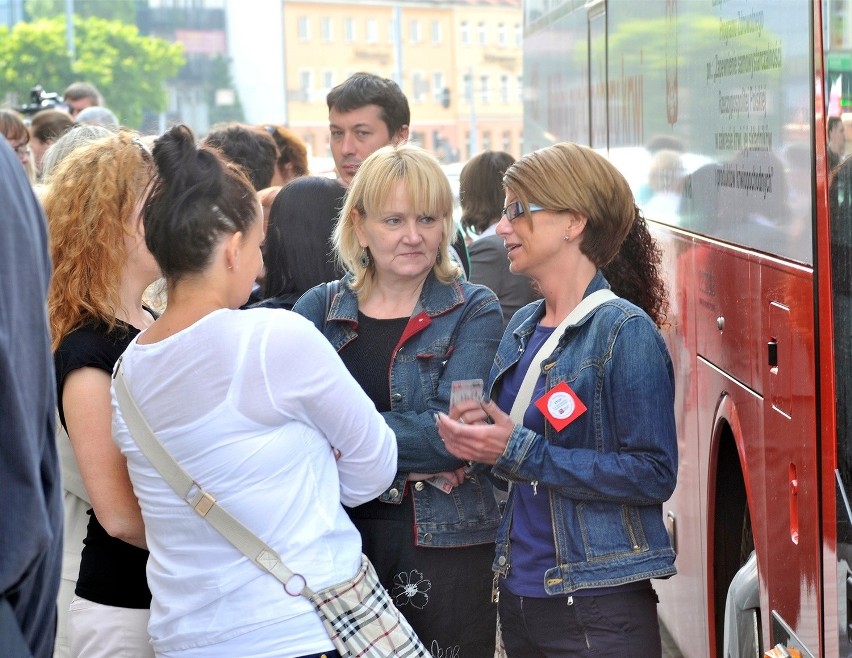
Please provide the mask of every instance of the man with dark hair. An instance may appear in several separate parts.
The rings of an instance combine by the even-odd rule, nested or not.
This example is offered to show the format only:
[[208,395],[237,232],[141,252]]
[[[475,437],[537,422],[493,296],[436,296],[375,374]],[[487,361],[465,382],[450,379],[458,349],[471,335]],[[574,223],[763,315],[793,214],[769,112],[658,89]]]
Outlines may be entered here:
[[[406,97],[395,81],[365,72],[354,74],[330,91],[327,96],[329,113],[330,144],[339,180],[344,187],[348,187],[364,159],[379,149],[390,144],[396,145],[405,142],[409,138],[410,108]],[[460,230],[451,246],[464,270],[465,277],[470,274],[470,261],[462,232]]]
[[228,160],[243,168],[256,191],[269,187],[274,173],[277,154],[276,144],[271,136],[263,130],[256,127],[235,123],[215,124],[202,142],[206,145],[219,149]]
[[30,656],[48,658],[53,654],[56,625],[56,603],[62,559],[63,521],[62,494],[55,434],[56,393],[45,300],[51,273],[45,217],[15,153],[0,134],[0,225],[5,239],[0,244],[0,376],[0,498],[0,656]]
[[63,97],[66,104],[69,108],[69,112],[73,118],[82,110],[88,107],[103,105],[103,98],[95,86],[89,83],[83,82],[75,82],[68,86],[64,92]]
[[410,111],[407,99],[399,87],[394,81],[370,73],[360,72],[354,74],[327,94],[327,103],[329,111],[330,144],[339,179],[344,186],[348,186],[364,159],[383,146],[405,142],[409,136]]
[[845,132],[845,128],[840,117],[834,116],[828,118],[827,128],[829,164],[829,169],[832,170],[840,164],[845,157],[845,145],[846,141]]

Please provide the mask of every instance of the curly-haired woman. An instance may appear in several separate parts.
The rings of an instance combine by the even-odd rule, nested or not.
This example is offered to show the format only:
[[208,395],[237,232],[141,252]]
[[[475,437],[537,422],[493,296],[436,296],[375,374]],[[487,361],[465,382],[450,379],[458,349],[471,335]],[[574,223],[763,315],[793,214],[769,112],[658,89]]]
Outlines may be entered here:
[[68,614],[68,630],[72,656],[154,655],[148,641],[147,626],[151,596],[146,581],[146,560],[144,528],[138,521],[138,503],[130,482],[126,462],[112,440],[110,382],[113,366],[134,336],[155,321],[151,312],[142,305],[143,291],[159,277],[159,268],[145,245],[140,214],[142,192],[153,174],[153,162],[144,145],[131,133],[125,131],[84,145],[69,154],[53,174],[44,201],[49,227],[54,271],[48,301],[56,370],[59,415],[70,439],[91,507],[75,592]]

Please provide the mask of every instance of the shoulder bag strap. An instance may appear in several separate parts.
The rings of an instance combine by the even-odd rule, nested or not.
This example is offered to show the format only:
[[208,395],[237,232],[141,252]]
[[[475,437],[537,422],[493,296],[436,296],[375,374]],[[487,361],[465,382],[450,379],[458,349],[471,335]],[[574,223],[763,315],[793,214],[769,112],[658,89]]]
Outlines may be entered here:
[[[299,594],[310,597],[313,593],[307,586],[302,576],[289,570],[276,552],[229,513],[218,505],[214,496],[205,490],[181,467],[156,436],[142,415],[127,387],[123,374],[123,359],[119,359],[114,376],[116,395],[125,421],[134,440],[144,455],[176,493],[231,543],[260,568],[268,572],[282,582],[288,594],[295,596]],[[298,591],[290,591],[286,586],[294,578],[304,586]]]
[[530,403],[535,387],[536,382],[541,373],[541,365],[552,353],[564,332],[568,327],[576,324],[603,303],[617,297],[610,289],[604,288],[590,294],[583,299],[554,330],[532,358],[512,407],[509,415],[516,424],[522,425],[526,411]]

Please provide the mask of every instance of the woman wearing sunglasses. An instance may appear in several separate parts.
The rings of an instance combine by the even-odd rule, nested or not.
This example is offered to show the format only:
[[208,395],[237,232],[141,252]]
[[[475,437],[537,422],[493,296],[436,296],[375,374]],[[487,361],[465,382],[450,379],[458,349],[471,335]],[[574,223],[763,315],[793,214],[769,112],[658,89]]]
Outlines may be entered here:
[[623,177],[609,162],[588,148],[564,142],[527,155],[508,169],[504,179],[506,206],[496,231],[505,241],[512,271],[534,278],[544,299],[518,310],[505,331],[486,388],[491,400],[459,404],[438,418],[438,428],[448,450],[460,458],[492,465],[492,474],[513,484],[498,533],[494,569],[499,577],[499,613],[507,656],[662,655],[652,579],[674,575],[674,555],[662,518],[661,504],[674,492],[677,467],[673,368],[658,328],[665,318],[666,294],[658,269],[660,255]]

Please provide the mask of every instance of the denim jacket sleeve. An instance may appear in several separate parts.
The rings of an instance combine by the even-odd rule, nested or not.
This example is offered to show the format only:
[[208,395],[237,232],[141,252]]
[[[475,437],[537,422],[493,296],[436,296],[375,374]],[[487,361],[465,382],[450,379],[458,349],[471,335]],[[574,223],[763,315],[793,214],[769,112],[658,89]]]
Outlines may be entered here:
[[[545,437],[517,424],[514,428],[506,448],[494,467],[494,475],[512,481],[536,482],[570,498],[640,505],[659,504],[668,499],[675,489],[677,468],[677,444],[674,414],[674,379],[671,361],[664,343],[648,317],[635,314],[613,325],[611,347],[596,365],[584,359],[577,367],[567,366],[567,371],[578,376],[568,385],[584,389],[577,394],[587,401],[588,411],[576,421],[552,436]],[[561,377],[547,380],[548,390],[565,379],[566,369],[559,367],[563,360],[571,359],[568,348],[563,348],[553,369]],[[599,373],[588,372],[598,367]]]
[[[502,332],[502,311],[496,296],[487,288],[465,284],[465,291],[472,291],[466,299],[462,308],[432,319],[434,326],[446,326],[452,333],[446,337],[449,355],[437,376],[437,386],[432,390],[422,385],[414,399],[393,404],[393,410],[383,414],[387,423],[396,433],[398,446],[399,471],[405,474],[412,472],[436,472],[457,468],[464,463],[448,452],[436,429],[434,413],[448,411],[451,385],[454,380],[481,378],[486,381]],[[461,312],[461,318],[456,322],[450,321],[450,315]]]

